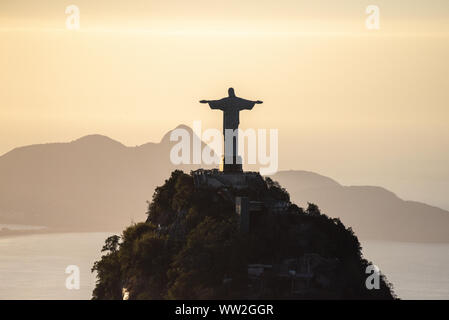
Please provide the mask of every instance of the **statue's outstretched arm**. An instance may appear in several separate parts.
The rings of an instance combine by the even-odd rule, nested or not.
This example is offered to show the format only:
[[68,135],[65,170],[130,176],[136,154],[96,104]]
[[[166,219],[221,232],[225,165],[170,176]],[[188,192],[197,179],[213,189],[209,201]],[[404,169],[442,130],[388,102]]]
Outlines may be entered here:
[[209,104],[210,108],[213,109],[222,109],[221,105],[220,100],[201,100],[200,103],[205,103]]
[[262,104],[263,102],[264,101],[256,100],[258,101],[254,101],[243,99],[241,99],[241,105],[240,109],[245,110],[251,110],[253,108],[255,104]]

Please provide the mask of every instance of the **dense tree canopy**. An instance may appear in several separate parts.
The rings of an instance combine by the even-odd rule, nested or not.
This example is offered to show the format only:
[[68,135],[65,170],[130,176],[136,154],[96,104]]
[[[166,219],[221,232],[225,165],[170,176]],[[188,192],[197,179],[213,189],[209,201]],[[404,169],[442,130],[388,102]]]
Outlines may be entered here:
[[[248,298],[248,264],[260,263],[274,265],[286,259],[298,257],[312,253],[324,258],[337,261],[324,291],[317,281],[303,298],[389,299],[395,297],[390,285],[382,275],[379,290],[367,290],[365,283],[367,277],[366,268],[370,263],[362,258],[360,243],[350,228],[346,228],[339,219],[332,219],[321,213],[316,205],[310,203],[306,211],[290,203],[288,193],[275,182],[267,177],[262,188],[239,191],[233,190],[219,190],[208,188],[196,189],[191,175],[175,170],[164,185],[157,188],[149,205],[147,222],[130,225],[121,236],[108,237],[102,251],[106,253],[94,265],[92,270],[97,272],[97,283],[93,293],[93,299],[122,299],[122,288],[128,290],[131,299],[193,299]],[[255,201],[286,201],[290,204],[286,213],[278,214],[265,210],[251,220],[251,233],[240,233],[239,216],[235,212],[235,203],[226,195],[230,192],[234,195],[240,193]],[[296,298],[287,294],[267,279],[262,298]]]

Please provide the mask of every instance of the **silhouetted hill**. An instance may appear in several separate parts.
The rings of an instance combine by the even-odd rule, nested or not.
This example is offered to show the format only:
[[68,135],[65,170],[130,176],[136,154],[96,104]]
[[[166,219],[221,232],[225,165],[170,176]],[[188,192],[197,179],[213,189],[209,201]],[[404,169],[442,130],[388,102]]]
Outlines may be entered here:
[[[106,239],[101,259],[94,263],[92,270],[97,272],[97,280],[92,299],[245,299],[392,299],[396,297],[385,275],[379,274],[376,291],[367,287],[367,271],[374,266],[362,257],[360,244],[356,235],[339,220],[320,213],[318,207],[312,204],[305,210],[290,202],[288,192],[272,179],[251,173],[245,174],[245,182],[213,171],[201,171],[189,175],[177,170],[154,193],[148,212],[146,223],[133,224],[124,230],[121,236],[114,235]],[[240,213],[236,212],[236,197],[244,197],[246,204],[259,204],[248,211],[241,207]]]
[[[200,166],[173,166],[168,158],[172,144],[167,133],[159,143],[149,143],[134,147],[128,147],[107,137],[99,135],[90,135],[68,143],[51,143],[17,148],[0,157],[0,223],[15,223],[32,224],[74,229],[107,230],[121,229],[132,221],[142,221],[145,217],[146,201],[150,200],[155,187],[162,184],[167,176],[176,168],[187,172]],[[305,206],[307,202],[317,203],[324,212],[332,217],[340,217],[345,224],[354,228],[359,238],[392,239],[414,241],[449,241],[449,212],[417,202],[403,201],[387,190],[377,187],[352,186],[346,187],[329,178],[305,171],[281,171],[273,177],[287,189],[295,202]]]
[[[146,204],[154,190],[175,167],[170,163],[169,154],[172,144],[167,133],[160,143],[149,143],[135,147],[127,147],[116,141],[102,135],[90,135],[68,143],[54,143],[28,146],[15,149],[0,157],[0,222],[32,224],[75,229],[108,230],[115,230],[129,224],[131,220],[143,220]],[[193,167],[176,166],[188,171]]]
[[367,186],[343,186],[331,179],[314,173],[303,171],[282,171],[272,177],[286,188],[295,202],[303,206],[310,202],[318,204],[323,212],[333,217],[340,217],[344,223],[353,228],[357,235],[363,239],[383,239],[407,241],[449,241],[448,229],[449,225],[449,212],[436,207],[413,201],[404,201],[391,192],[381,187]]

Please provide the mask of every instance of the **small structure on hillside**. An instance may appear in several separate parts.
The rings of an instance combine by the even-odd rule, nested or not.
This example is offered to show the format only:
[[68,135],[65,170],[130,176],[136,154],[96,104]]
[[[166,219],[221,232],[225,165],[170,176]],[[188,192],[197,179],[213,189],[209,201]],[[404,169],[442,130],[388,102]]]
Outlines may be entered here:
[[251,201],[249,197],[241,194],[246,194],[245,191],[252,190],[252,191],[263,190],[267,187],[264,178],[257,172],[223,172],[216,169],[210,170],[199,169],[191,172],[194,180],[194,185],[195,189],[210,188],[217,190],[218,195],[234,203],[236,212],[240,217],[241,231],[247,234],[250,230],[251,222],[251,216],[263,211],[278,214],[287,213],[290,205],[290,201],[274,201],[269,199],[262,201]]
[[248,264],[249,298],[262,298],[267,292],[267,288],[276,287],[279,293],[288,296],[302,296],[313,291],[317,291],[325,289],[329,286],[332,273],[338,265],[338,259],[327,259],[316,253],[308,253],[297,258],[283,259],[280,263],[272,264]]

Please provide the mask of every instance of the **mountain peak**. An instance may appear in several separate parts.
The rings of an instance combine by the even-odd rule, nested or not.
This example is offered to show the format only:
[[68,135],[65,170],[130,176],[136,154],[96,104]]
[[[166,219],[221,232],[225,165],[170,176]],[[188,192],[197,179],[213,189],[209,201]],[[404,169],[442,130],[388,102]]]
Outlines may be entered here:
[[160,142],[160,143],[164,144],[169,142],[170,140],[170,136],[172,132],[173,131],[177,129],[183,129],[190,133],[194,132],[193,131],[190,127],[184,124],[180,124],[175,128],[167,132],[162,138]]
[[113,145],[124,146],[123,144],[113,139],[103,135],[99,134],[91,134],[82,137],[71,142],[71,143],[75,144],[79,144],[96,145],[101,144],[103,145],[108,144]]

